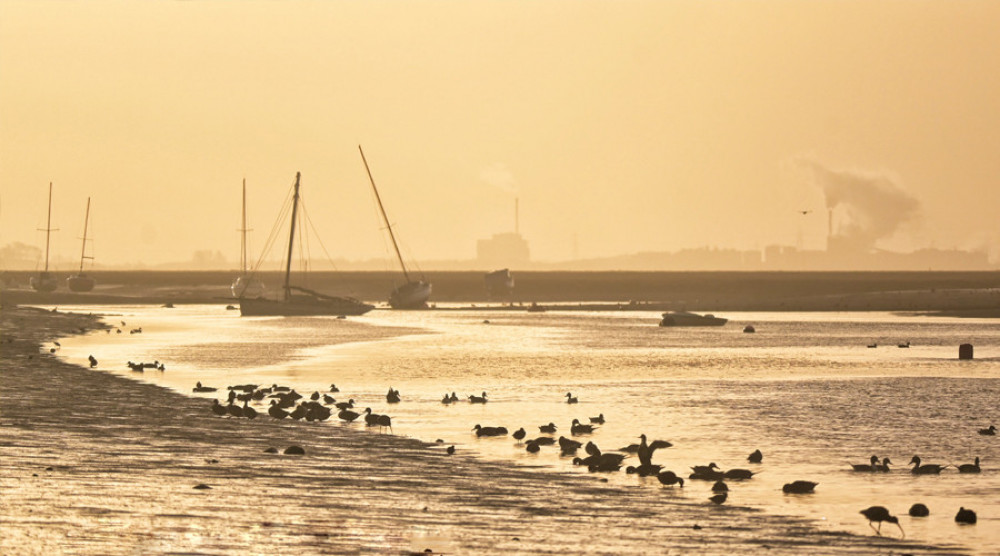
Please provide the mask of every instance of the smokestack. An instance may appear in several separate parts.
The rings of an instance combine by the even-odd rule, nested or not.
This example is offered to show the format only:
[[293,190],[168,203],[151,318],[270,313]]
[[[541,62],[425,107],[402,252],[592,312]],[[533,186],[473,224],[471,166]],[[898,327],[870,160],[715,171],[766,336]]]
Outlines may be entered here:
[[519,199],[515,198],[515,234],[519,234]]

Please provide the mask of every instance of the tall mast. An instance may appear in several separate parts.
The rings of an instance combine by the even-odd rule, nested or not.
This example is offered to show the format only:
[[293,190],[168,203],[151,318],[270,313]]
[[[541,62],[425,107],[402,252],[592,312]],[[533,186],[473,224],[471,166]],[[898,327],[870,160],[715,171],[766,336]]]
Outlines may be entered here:
[[294,237],[297,214],[297,209],[299,202],[300,173],[296,172],[296,180],[294,185],[293,202],[287,260],[286,265],[286,271],[284,288],[285,292],[285,300],[289,299],[291,295],[290,290],[290,272],[293,250]]
[[382,203],[369,167],[362,149],[359,144],[359,149],[378,204],[382,216],[389,233],[392,243],[400,264],[407,283],[411,281],[394,235],[392,231],[392,227],[388,219]]
[[246,221],[246,192],[245,179],[244,177],[242,187],[242,225],[240,230],[241,234],[241,274],[245,275],[247,272],[247,260],[246,237],[246,232],[248,231]]
[[46,244],[45,267],[44,273],[48,273],[49,264],[50,232],[52,231],[51,226],[51,216],[52,194],[52,182],[50,182],[48,205],[48,212],[46,232]]
[[83,267],[85,258],[85,253],[87,237],[87,233],[89,222],[89,211],[91,199],[92,198],[88,197],[85,219],[85,223],[83,235],[81,254],[80,270],[80,274],[83,275]]

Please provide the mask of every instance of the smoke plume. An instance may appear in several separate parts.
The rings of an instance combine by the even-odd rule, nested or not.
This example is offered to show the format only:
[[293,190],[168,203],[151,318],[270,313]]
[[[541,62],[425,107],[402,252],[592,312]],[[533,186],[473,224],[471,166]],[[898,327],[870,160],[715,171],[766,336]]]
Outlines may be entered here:
[[920,203],[914,196],[902,188],[894,178],[884,173],[856,170],[832,169],[813,159],[798,159],[798,164],[810,171],[815,184],[824,192],[827,209],[833,211],[834,224],[830,240],[839,247],[859,251],[870,251],[878,240],[892,236],[905,223],[915,218],[919,214]]

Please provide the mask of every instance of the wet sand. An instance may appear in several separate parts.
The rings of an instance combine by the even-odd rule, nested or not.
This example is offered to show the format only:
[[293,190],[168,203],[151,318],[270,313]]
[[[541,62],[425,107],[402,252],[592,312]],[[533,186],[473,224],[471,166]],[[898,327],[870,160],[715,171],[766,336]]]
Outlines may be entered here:
[[[443,447],[404,437],[367,432],[357,425],[220,418],[210,412],[204,399],[190,398],[164,388],[64,363],[39,347],[54,338],[100,325],[93,317],[6,306],[0,316],[0,554],[236,553],[406,553],[428,549],[451,554],[642,553],[901,554],[956,553],[960,550],[924,546],[889,537],[863,536],[824,531],[805,520],[768,515],[748,508],[676,499],[668,487],[615,488],[602,483],[599,475],[583,477],[482,460],[461,452],[447,457]],[[305,447],[306,456],[265,454],[266,447],[284,448],[293,444]]]

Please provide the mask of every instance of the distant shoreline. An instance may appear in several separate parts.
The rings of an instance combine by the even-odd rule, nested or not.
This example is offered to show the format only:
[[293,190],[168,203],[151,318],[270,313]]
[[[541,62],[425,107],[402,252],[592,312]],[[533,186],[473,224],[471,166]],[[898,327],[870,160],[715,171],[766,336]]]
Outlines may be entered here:
[[[914,313],[938,316],[1000,318],[1000,274],[992,272],[544,272],[514,272],[515,286],[512,296],[491,298],[486,291],[483,272],[439,272],[426,275],[435,288],[430,301],[442,307],[466,309],[524,310],[533,303],[560,310],[613,311],[648,311],[745,312],[872,311]],[[238,305],[228,289],[234,273],[216,272],[94,272],[99,286],[92,293],[71,293],[64,286],[47,295],[28,289],[29,272],[6,273],[15,285],[0,291],[1,303],[35,305],[207,304]],[[309,287],[327,294],[350,296],[384,307],[390,291],[401,279],[395,272],[319,272],[310,274]],[[273,272],[261,275],[275,295],[283,277]]]

